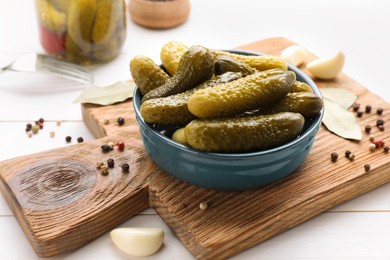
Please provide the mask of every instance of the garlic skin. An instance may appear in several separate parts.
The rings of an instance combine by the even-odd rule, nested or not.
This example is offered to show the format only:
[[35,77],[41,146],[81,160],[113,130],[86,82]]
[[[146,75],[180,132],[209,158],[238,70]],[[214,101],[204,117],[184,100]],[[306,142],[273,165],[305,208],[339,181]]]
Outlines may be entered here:
[[345,56],[343,52],[339,51],[336,55],[330,58],[326,59],[316,59],[308,63],[306,67],[309,71],[311,73],[317,78],[322,79],[332,79],[336,77],[342,70],[344,65],[345,60]]
[[309,52],[303,47],[298,45],[293,45],[286,48],[281,52],[280,57],[286,62],[292,65],[297,66],[301,65],[305,60],[308,56]]
[[148,256],[154,254],[161,246],[163,242],[164,238],[164,233],[163,229],[159,228],[118,228],[110,231],[110,236],[115,245],[122,251],[130,255],[135,256]]

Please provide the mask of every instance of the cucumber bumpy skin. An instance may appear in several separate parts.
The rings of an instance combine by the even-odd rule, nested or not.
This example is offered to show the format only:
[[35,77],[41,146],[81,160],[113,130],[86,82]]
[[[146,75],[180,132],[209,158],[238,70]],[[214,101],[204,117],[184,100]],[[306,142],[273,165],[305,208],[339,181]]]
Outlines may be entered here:
[[202,89],[193,94],[188,101],[188,108],[191,113],[200,118],[214,118],[231,116],[253,110],[269,106],[280,100],[289,93],[296,78],[295,72],[287,71],[277,75],[269,77],[264,79],[260,74],[256,73],[235,81],[219,85],[213,88]]
[[216,57],[215,64],[215,74],[218,75],[222,74],[229,71],[236,72],[240,72],[243,76],[244,77],[248,75],[250,75],[256,72],[256,70],[245,63],[234,58],[226,55],[220,55]]
[[265,70],[278,68],[280,69],[287,70],[288,68],[287,63],[280,58],[279,56],[267,55],[245,55],[232,53],[224,51],[216,50],[212,50],[213,53],[215,57],[219,56],[220,55],[226,55],[238,60],[239,60],[256,69],[261,71]]
[[237,118],[209,119],[197,119],[190,122],[185,128],[185,134],[187,143],[192,147],[203,151],[214,152],[247,152],[264,150],[284,144],[296,138],[301,132],[303,128],[305,119],[300,113],[283,112],[270,115],[262,115]]
[[168,125],[166,124],[179,125],[184,125],[188,123],[196,117],[188,111],[188,100],[192,94],[201,89],[215,86],[216,84],[229,82],[237,79],[241,77],[241,73],[228,72],[218,76],[214,79],[211,79],[205,82],[194,88],[178,94],[160,98],[151,99],[144,102],[141,106],[140,111],[143,118],[146,122],[150,123]]
[[130,63],[130,71],[134,81],[141,92],[144,95],[166,83],[169,78],[170,78],[168,74],[164,71],[151,59],[142,55],[138,55],[133,58]]
[[292,87],[292,92],[308,92],[313,93],[313,90],[312,89],[307,83],[299,81],[295,81],[295,82]]
[[324,105],[322,99],[314,93],[306,92],[295,92],[291,93],[288,93],[285,97],[275,104],[271,106],[264,109],[261,109],[248,113],[254,115],[261,115],[272,114],[282,112],[292,112],[299,113],[307,119],[311,118],[319,114],[322,109]]
[[165,84],[149,92],[142,98],[142,102],[154,98],[164,97],[180,93],[192,88],[209,79],[213,76],[214,70],[214,58],[210,50],[201,46],[194,45],[183,55],[181,59],[177,70],[173,77],[167,80]]

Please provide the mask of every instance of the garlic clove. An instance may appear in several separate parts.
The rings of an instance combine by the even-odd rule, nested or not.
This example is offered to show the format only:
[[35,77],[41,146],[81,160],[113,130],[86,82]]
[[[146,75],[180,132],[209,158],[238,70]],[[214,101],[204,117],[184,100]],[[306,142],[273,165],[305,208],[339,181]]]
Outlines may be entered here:
[[309,53],[304,47],[297,45],[293,45],[286,48],[281,52],[280,57],[286,62],[295,66],[299,66],[300,65],[304,62],[307,57]]
[[130,255],[137,256],[148,256],[154,254],[161,246],[163,242],[164,238],[164,231],[160,228],[119,228],[111,231],[110,234],[112,240],[117,247],[124,252]]
[[336,77],[342,70],[344,65],[345,60],[345,56],[343,52],[339,51],[336,55],[330,58],[326,59],[317,59],[312,61],[307,64],[306,68],[316,77],[322,79],[332,79]]

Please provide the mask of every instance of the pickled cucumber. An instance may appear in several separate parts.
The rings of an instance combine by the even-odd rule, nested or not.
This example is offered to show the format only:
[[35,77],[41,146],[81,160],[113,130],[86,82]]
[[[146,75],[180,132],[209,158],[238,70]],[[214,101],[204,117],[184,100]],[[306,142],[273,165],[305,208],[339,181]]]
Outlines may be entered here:
[[281,100],[274,105],[264,109],[260,109],[252,114],[259,115],[263,115],[276,113],[281,112],[293,112],[302,114],[306,119],[311,118],[319,114],[324,105],[322,99],[318,96],[313,93],[307,92],[295,92],[293,93],[289,93]]
[[71,2],[68,11],[68,24],[67,31],[74,41],[77,42],[82,49],[84,45],[89,45],[92,41],[92,30],[97,8],[96,0],[75,0]]
[[188,47],[184,44],[182,42],[176,41],[170,41],[162,47],[160,54],[160,57],[162,64],[169,74],[172,76],[176,73],[181,58],[184,54],[184,53],[188,51],[189,47]]
[[149,99],[163,97],[183,92],[189,89],[193,88],[199,84],[209,79],[213,76],[214,68],[214,58],[212,54],[208,49],[198,45],[194,45],[185,53],[181,59],[177,70],[173,77],[167,80],[165,84],[149,92],[143,96],[142,101],[143,102]]
[[188,100],[190,96],[198,90],[201,89],[215,86],[217,84],[229,82],[237,79],[241,77],[240,73],[227,72],[227,73],[218,76],[214,79],[211,79],[205,82],[194,88],[178,94],[169,96],[167,97],[151,99],[144,102],[141,106],[140,111],[143,118],[145,122],[157,124],[164,124],[183,125],[188,123],[196,117],[188,111]]
[[51,3],[47,0],[35,0],[38,18],[41,25],[52,32],[54,32],[59,35],[66,31],[66,14],[63,12],[59,11],[51,5]]
[[[62,12],[67,13],[68,11],[69,6],[72,0],[49,0],[57,10],[61,11]],[[44,0],[47,1],[48,1],[48,0]]]
[[191,113],[200,118],[213,118],[230,116],[252,110],[269,106],[280,100],[290,92],[296,77],[294,72],[287,71],[277,75],[272,76],[264,79],[259,73],[256,73],[235,81],[219,85],[213,88],[209,88],[196,91],[190,98],[188,101],[188,108]]
[[121,17],[122,9],[122,2],[118,1],[104,0],[96,0],[96,10],[95,21],[93,25],[92,32],[92,41],[96,43],[103,42],[107,42],[112,39],[117,27],[118,22]]
[[313,91],[311,87],[307,84],[303,82],[299,81],[295,81],[295,82],[292,87],[292,92],[308,92],[313,93]]
[[140,90],[143,95],[144,95],[152,90],[157,88],[166,83],[166,81],[170,78],[153,60],[149,58],[144,56],[138,55],[131,60],[130,65],[130,71],[134,81]]
[[244,77],[248,75],[252,74],[256,72],[256,70],[245,63],[226,55],[218,55],[215,61],[215,74],[219,75],[229,71],[234,72],[240,72]]
[[238,60],[242,61],[252,67],[256,69],[261,71],[271,69],[277,68],[285,70],[287,70],[287,63],[277,56],[267,55],[245,55],[232,53],[224,51],[214,50],[212,50],[213,53],[215,57],[219,56],[220,55],[226,55]]
[[244,152],[257,151],[272,148],[283,144],[296,138],[301,132],[305,121],[303,116],[298,113],[284,112],[275,114],[254,116],[239,118],[209,119],[197,119],[190,122],[185,128],[185,134],[187,143],[192,147],[203,151],[214,152]]

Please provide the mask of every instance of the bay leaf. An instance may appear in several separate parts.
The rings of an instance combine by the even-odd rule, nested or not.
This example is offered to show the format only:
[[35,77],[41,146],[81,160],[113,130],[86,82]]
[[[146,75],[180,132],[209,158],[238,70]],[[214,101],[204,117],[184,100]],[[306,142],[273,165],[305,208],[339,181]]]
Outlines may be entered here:
[[135,87],[136,86],[134,82],[126,81],[119,81],[115,83],[107,86],[101,86],[91,85],[87,86],[84,90],[76,99],[73,103],[89,103],[103,105],[108,105],[123,101],[127,99],[132,97]]
[[350,91],[342,88],[321,88],[320,90],[323,97],[323,98],[331,101],[347,109],[351,107],[355,102],[357,99],[357,95]]
[[362,133],[360,127],[357,122],[354,114],[350,111],[340,105],[330,101],[324,98],[325,113],[322,121],[328,130],[341,137],[348,139],[358,140],[362,140]]

